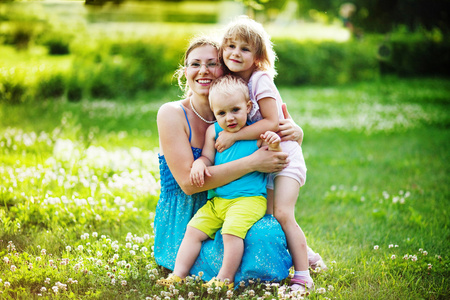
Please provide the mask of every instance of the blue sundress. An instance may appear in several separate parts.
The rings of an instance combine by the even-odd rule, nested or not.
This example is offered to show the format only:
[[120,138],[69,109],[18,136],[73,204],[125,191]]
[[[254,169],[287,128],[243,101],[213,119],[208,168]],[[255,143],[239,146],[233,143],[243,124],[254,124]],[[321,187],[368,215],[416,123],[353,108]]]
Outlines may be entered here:
[[[170,171],[164,156],[159,154],[159,162],[161,186],[160,198],[157,205],[154,223],[154,230],[155,236],[154,253],[157,264],[173,271],[178,250],[185,233],[188,222],[193,217],[197,210],[207,202],[207,192],[203,192],[192,195],[186,195],[178,185]],[[244,240],[244,252],[241,264],[235,276],[235,282],[247,282],[251,279],[255,280],[279,282],[289,276],[289,269],[292,265],[292,259],[288,251],[285,235],[278,221],[271,215],[266,215],[255,223]],[[204,274],[202,279],[206,281],[217,275],[221,267],[223,258],[223,240],[219,229],[214,240],[209,239],[203,242],[199,256],[190,271],[191,275],[198,275],[201,270]],[[201,149],[192,147],[192,152],[196,160],[201,154]],[[188,121],[189,129],[191,129]]]

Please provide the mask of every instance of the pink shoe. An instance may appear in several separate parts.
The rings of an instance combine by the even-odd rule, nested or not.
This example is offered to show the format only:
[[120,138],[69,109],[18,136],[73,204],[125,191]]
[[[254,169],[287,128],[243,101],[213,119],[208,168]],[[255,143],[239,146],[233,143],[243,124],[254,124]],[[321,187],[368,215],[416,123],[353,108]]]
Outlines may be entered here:
[[291,279],[290,284],[290,289],[291,293],[295,293],[299,296],[305,297],[309,295],[310,291],[314,289],[314,284],[311,278],[308,279],[310,280],[305,280],[298,278],[295,277]]
[[318,253],[314,253],[314,255],[310,256],[308,256],[308,260],[310,268],[314,270],[319,267],[323,270],[325,271],[329,269],[328,268],[321,257]]

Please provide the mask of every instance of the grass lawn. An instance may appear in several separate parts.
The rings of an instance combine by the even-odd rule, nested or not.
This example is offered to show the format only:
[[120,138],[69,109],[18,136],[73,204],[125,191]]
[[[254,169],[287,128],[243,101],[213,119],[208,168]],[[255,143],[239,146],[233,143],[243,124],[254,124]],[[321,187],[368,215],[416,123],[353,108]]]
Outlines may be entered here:
[[[231,295],[183,286],[170,291],[154,284],[163,275],[152,257],[153,233],[152,224],[159,191],[158,176],[156,112],[162,103],[176,99],[179,92],[173,89],[168,91],[153,91],[133,99],[108,101],[100,100],[71,103],[59,100],[24,104],[15,106],[0,104],[0,291],[3,299],[28,299],[33,298],[56,299],[189,299],[221,299]],[[377,81],[334,87],[317,87],[279,88],[293,117],[305,131],[303,147],[308,169],[307,184],[301,189],[296,214],[299,224],[306,233],[309,245],[324,258],[330,270],[313,273],[316,289],[308,299],[450,299],[449,163],[450,135],[449,126],[450,80],[429,78],[413,79],[384,78]],[[237,289],[231,298],[256,299],[284,299],[280,286],[257,282]]]

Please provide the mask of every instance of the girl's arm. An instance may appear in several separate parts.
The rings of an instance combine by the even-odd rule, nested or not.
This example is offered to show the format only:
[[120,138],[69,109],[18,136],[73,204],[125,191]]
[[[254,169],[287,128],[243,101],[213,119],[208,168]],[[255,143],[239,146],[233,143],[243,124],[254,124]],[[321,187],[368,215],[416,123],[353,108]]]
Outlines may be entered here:
[[268,173],[281,171],[288,163],[287,154],[283,152],[277,152],[267,151],[267,147],[259,149],[251,155],[228,163],[216,166],[212,166],[208,168],[211,176],[205,178],[205,184],[201,187],[197,187],[190,182],[190,172],[194,159],[189,141],[189,129],[185,119],[184,112],[178,104],[171,103],[167,103],[162,106],[158,112],[157,121],[161,152],[164,155],[170,170],[178,184],[185,193],[189,195],[221,186],[241,177],[246,174],[255,171]]
[[219,137],[217,138],[215,146],[218,152],[221,152],[233,145],[236,141],[241,140],[250,140],[259,139],[261,134],[265,133],[267,131],[272,131],[277,132],[279,129],[279,125],[278,110],[275,99],[267,97],[259,100],[258,103],[260,110],[263,119],[248,126],[244,127],[235,133],[231,133],[223,131],[219,133]]

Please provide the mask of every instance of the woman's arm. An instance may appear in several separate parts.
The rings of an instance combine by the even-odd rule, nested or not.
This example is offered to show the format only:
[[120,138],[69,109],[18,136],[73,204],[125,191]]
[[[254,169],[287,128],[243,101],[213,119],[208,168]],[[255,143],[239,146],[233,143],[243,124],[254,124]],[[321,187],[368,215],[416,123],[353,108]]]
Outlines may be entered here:
[[241,177],[249,172],[258,171],[268,173],[281,171],[288,163],[287,154],[283,152],[277,152],[267,151],[267,147],[259,149],[251,155],[225,164],[209,167],[211,176],[205,178],[205,183],[202,188],[190,184],[190,171],[194,159],[189,141],[189,129],[185,119],[184,112],[177,104],[167,103],[160,108],[157,118],[158,130],[160,141],[160,148],[175,179],[183,191],[189,195],[221,186]]
[[285,119],[280,121],[278,134],[280,135],[282,141],[284,141],[291,140],[296,141],[301,145],[302,143],[304,134],[302,128],[295,123],[291,117],[287,109],[286,103],[282,103],[282,108]]

